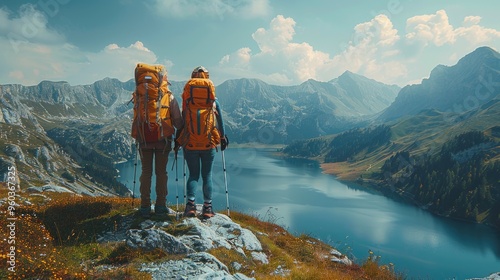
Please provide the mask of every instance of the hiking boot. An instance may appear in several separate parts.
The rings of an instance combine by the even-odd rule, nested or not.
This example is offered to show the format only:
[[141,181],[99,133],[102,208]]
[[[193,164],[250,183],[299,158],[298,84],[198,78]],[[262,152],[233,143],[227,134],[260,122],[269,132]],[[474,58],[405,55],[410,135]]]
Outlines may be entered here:
[[156,206],[155,204],[155,214],[158,215],[165,215],[169,213],[169,212],[166,206]]
[[189,200],[185,207],[184,215],[182,216],[187,217],[195,217],[196,215],[196,204],[195,206],[194,201],[191,201]]
[[145,207],[141,206],[138,211],[139,215],[143,218],[150,218],[151,214],[151,208],[149,207]]
[[205,203],[203,206],[202,210],[202,214],[203,218],[208,219],[214,216],[215,214],[212,209],[212,205],[210,204]]

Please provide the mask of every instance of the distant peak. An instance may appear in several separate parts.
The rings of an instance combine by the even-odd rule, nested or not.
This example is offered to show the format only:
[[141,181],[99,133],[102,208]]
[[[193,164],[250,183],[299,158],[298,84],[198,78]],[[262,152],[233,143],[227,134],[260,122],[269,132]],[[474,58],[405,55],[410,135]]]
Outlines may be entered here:
[[440,64],[435,67],[435,68],[431,70],[430,77],[434,78],[437,77],[441,76],[442,74],[446,74],[447,69],[450,67]]
[[498,57],[499,55],[499,53],[495,50],[490,47],[484,46],[482,47],[480,47],[475,50],[468,55],[466,57],[470,55],[472,56],[479,57]]
[[342,73],[339,77],[340,78],[350,78],[360,76],[348,70],[346,70],[346,71]]
[[314,83],[312,84],[320,83],[320,82],[314,79],[310,78],[309,79],[303,82],[303,84]]
[[358,75],[356,74],[355,73],[348,70],[344,71],[345,72],[341,75]]
[[237,79],[231,79],[226,81],[226,82],[241,83],[265,83],[265,82],[259,79],[255,78],[239,78]]
[[471,53],[477,53],[492,54],[499,53],[492,48],[487,46],[481,46],[483,47],[479,47],[474,51]]
[[367,79],[369,79],[364,76],[354,73],[350,71],[346,70],[343,74],[338,77],[339,82],[340,81],[345,80],[343,81],[352,80],[357,81]]
[[495,59],[500,59],[500,54],[496,51],[490,47],[484,46],[485,47],[480,47],[476,49],[459,60],[457,64],[462,64],[479,63],[483,63],[490,60]]

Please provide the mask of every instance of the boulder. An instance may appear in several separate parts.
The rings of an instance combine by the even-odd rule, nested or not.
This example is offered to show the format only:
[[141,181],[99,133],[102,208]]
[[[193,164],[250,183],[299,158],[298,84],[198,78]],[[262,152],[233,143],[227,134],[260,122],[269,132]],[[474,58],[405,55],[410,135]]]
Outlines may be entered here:
[[157,249],[161,249],[170,254],[185,254],[190,253],[195,251],[188,247],[178,239],[162,230],[154,228],[142,230],[143,229],[131,229],[127,231],[126,236],[126,244],[132,248],[138,248],[142,249],[146,251],[151,251]]

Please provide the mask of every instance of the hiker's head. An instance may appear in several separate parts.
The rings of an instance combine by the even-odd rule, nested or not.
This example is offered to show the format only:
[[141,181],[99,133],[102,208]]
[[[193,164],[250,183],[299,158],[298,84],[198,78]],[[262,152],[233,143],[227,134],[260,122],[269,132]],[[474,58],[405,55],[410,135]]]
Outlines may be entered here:
[[191,78],[209,78],[209,73],[207,69],[202,66],[195,67],[191,75]]

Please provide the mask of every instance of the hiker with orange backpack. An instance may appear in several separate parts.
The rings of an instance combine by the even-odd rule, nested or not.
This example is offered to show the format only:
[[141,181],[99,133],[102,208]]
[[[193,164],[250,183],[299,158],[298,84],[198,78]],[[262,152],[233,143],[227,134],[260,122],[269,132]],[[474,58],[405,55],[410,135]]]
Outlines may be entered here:
[[199,66],[192,71],[191,78],[185,85],[182,97],[182,115],[184,123],[183,128],[177,131],[177,135],[174,150],[177,151],[182,145],[184,157],[188,167],[189,175],[186,185],[187,193],[187,201],[184,213],[184,217],[192,217],[196,216],[195,192],[201,174],[202,181],[203,199],[202,217],[206,219],[210,218],[215,215],[212,208],[212,170],[216,149],[220,143],[221,151],[225,150],[229,143],[227,136],[225,134],[220,105],[216,98],[214,84],[209,78],[209,73],[203,66]]
[[163,65],[150,65],[139,63],[135,69],[135,76],[136,88],[133,94],[134,108],[134,114],[132,126],[132,137],[135,138],[139,146],[140,155],[142,167],[140,181],[141,205],[139,209],[139,214],[145,218],[150,217],[151,207],[151,201],[150,197],[153,166],[153,159],[156,178],[156,201],[154,205],[155,214],[160,215],[167,214],[166,199],[168,192],[167,183],[168,177],[166,169],[174,131],[174,127],[181,130],[183,125],[182,116],[178,104],[173,94],[168,88],[169,83],[167,77],[167,71]]

